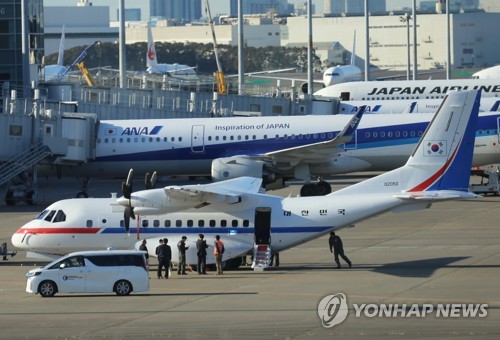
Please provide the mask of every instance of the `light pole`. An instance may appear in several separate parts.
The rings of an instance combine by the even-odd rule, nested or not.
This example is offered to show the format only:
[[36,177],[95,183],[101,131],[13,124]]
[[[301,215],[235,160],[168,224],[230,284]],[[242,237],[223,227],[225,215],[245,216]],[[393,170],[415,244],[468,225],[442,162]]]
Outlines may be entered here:
[[410,33],[410,29],[409,22],[411,19],[411,15],[407,13],[405,13],[403,17],[402,15],[400,18],[400,22],[404,22],[406,23],[407,33],[407,80],[410,80]]

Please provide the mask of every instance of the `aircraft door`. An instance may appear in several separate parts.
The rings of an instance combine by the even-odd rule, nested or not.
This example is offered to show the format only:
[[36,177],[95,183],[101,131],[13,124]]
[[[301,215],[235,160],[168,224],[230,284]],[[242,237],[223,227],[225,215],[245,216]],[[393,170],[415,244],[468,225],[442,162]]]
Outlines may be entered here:
[[498,139],[497,141],[500,145],[500,118],[497,118],[497,137]]
[[257,207],[255,211],[254,228],[254,234],[255,238],[254,240],[255,244],[267,244],[267,245],[271,244],[271,207]]
[[192,152],[198,153],[203,152],[204,152],[204,125],[193,125],[192,127],[192,131],[191,144],[192,142],[191,148]]

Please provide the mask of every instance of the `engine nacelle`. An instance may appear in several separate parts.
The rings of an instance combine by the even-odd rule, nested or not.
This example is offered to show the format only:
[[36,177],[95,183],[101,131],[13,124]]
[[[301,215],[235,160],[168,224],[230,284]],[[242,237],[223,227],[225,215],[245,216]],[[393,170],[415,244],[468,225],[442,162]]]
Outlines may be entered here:
[[212,161],[212,167],[211,171],[212,179],[216,181],[220,181],[229,179],[236,178],[243,176],[248,176],[258,178],[263,178],[264,174],[263,167],[264,167],[264,163],[260,161],[256,161],[244,156],[235,156],[229,157],[216,159]]

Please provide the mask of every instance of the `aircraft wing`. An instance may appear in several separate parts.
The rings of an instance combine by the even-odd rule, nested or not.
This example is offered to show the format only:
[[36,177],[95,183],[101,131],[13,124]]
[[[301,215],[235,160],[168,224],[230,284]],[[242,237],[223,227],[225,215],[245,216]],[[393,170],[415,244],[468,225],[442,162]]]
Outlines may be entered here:
[[264,156],[273,158],[274,159],[286,158],[288,159],[292,158],[297,159],[324,159],[324,157],[330,154],[341,145],[351,141],[355,134],[357,128],[365,111],[366,106],[360,106],[357,111],[352,117],[348,123],[340,133],[332,140],[321,142],[275,151],[264,154]]
[[258,193],[260,190],[262,182],[262,178],[246,177],[240,177],[225,181],[206,184],[179,186],[169,186],[164,188],[165,193],[170,200],[174,200],[185,201],[185,200],[196,201],[211,203],[219,202],[220,203],[225,202],[230,204],[239,202],[243,194],[252,193],[250,194]]

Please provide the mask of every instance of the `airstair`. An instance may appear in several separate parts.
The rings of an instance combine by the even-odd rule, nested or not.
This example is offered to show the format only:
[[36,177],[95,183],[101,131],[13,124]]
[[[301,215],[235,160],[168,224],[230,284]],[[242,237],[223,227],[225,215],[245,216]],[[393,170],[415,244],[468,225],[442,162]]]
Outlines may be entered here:
[[252,268],[256,271],[262,271],[269,267],[270,266],[271,258],[271,249],[270,245],[264,244],[255,244],[254,247],[253,257],[253,261],[251,267]]
[[47,146],[40,142],[40,143],[32,146],[28,149],[21,153],[16,155],[12,158],[0,164],[0,186],[6,183],[27,169],[33,166],[43,159],[51,154],[51,152]]

